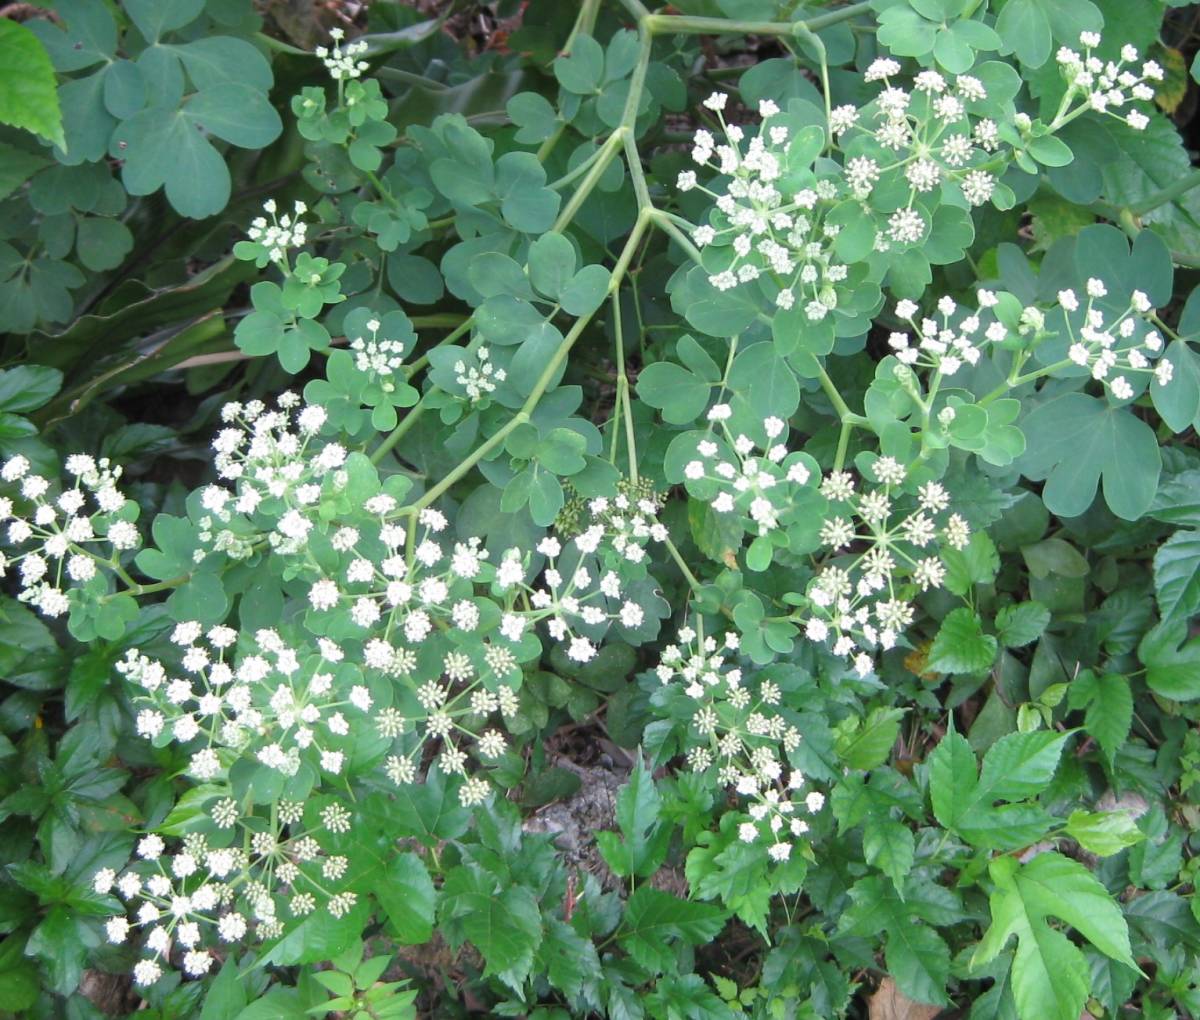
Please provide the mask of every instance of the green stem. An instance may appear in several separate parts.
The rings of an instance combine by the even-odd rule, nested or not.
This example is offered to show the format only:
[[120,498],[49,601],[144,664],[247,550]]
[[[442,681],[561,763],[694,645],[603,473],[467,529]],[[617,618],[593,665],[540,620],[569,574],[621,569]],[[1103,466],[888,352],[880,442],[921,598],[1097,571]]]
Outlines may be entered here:
[[692,261],[698,265],[702,265],[702,255],[689,238],[677,227],[668,214],[660,210],[654,210],[651,215],[655,224],[677,242]]
[[390,190],[386,188],[382,181],[374,171],[364,171],[366,176],[382,199],[394,209],[398,211],[402,209],[401,203],[391,194]]
[[701,589],[700,583],[691,570],[669,536],[662,542],[694,593],[699,593]]
[[[435,344],[418,359],[406,368],[407,378],[411,379],[423,368],[429,363],[429,352],[444,345],[452,344],[458,338],[470,330],[474,323],[473,316],[463,318],[455,316],[457,324],[453,330]],[[414,326],[418,325],[417,319],[412,319]]]
[[621,124],[609,137],[601,148],[594,163],[558,216],[551,228],[552,232],[560,232],[573,220],[579,209],[591,193],[622,145],[627,128]]
[[[513,431],[530,420],[531,415],[572,348],[594,315],[594,311],[579,318],[566,335],[516,415],[447,474],[441,481],[426,492],[410,509],[415,513],[432,504],[492,451],[498,448]],[[609,285],[609,294],[613,293],[619,285],[650,221],[649,214],[644,211],[637,218],[615,267]]]
[[798,22],[796,26],[796,37],[805,41],[817,51],[825,111],[826,135],[826,146],[831,147],[834,143],[834,139],[831,126],[831,92],[829,78],[827,53],[825,45],[818,35],[802,22]]
[[[614,290],[611,297],[617,362],[617,407],[622,410],[626,439],[629,479],[636,486],[638,477],[636,445],[628,378],[626,372],[622,322],[619,290]],[[617,424],[614,420],[614,434],[617,430]]]

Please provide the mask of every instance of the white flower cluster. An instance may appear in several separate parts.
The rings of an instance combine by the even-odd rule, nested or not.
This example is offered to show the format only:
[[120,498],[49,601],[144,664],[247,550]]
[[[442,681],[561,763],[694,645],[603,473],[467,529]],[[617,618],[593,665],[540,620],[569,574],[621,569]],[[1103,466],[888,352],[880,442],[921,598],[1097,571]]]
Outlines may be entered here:
[[[978,311],[961,310],[952,298],[944,295],[935,306],[941,321],[931,316],[916,321],[919,309],[915,302],[905,299],[897,302],[895,316],[911,325],[915,338],[904,332],[891,332],[887,342],[898,360],[907,366],[929,368],[945,376],[954,376],[963,364],[976,365],[985,343],[999,343],[1008,338],[1008,330],[1002,322],[994,319],[985,325],[988,310],[996,307],[998,299],[995,293],[981,288],[977,293]],[[950,325],[955,316],[959,321]]]
[[285,264],[289,251],[303,247],[306,242],[308,225],[301,217],[307,212],[307,205],[302,201],[295,201],[292,214],[277,215],[278,208],[275,199],[268,199],[262,207],[270,217],[270,221],[261,216],[254,219],[246,232],[249,239],[264,247],[271,262]]
[[1059,306],[1063,311],[1071,343],[1067,355],[1069,361],[1090,371],[1093,379],[1100,381],[1113,396],[1123,401],[1134,397],[1134,389],[1127,376],[1135,374],[1151,374],[1161,387],[1172,381],[1173,363],[1159,356],[1163,353],[1163,339],[1157,331],[1145,325],[1143,318],[1154,311],[1145,292],[1133,291],[1127,308],[1113,320],[1106,322],[1104,311],[1094,304],[1108,295],[1106,284],[1101,279],[1091,278],[1085,283],[1086,301],[1083,305],[1073,288],[1060,291],[1057,296]]
[[111,916],[104,927],[109,943],[121,945],[141,930],[145,955],[133,968],[134,981],[141,986],[153,985],[174,962],[188,977],[202,977],[218,964],[224,952],[218,947],[241,943],[248,934],[261,941],[278,937],[284,931],[284,919],[305,917],[320,908],[339,918],[353,909],[358,896],[349,890],[335,891],[351,865],[347,856],[327,851],[330,840],[351,830],[352,814],[338,802],[329,800],[323,807],[280,800],[267,817],[250,817],[229,797],[221,797],[210,809],[205,832],[190,832],[172,850],[157,833],[143,836],[136,847],[136,859],[120,872],[107,867],[93,875],[93,889],[100,895],[116,894],[127,904],[125,912]]
[[822,321],[838,303],[837,288],[847,280],[848,267],[836,259],[831,246],[840,229],[824,219],[840,192],[834,180],[822,179],[793,193],[781,190],[781,181],[786,169],[787,127],[768,124],[780,111],[769,99],[759,103],[760,126],[742,150],[747,131],[723,120],[724,94],[716,93],[704,103],[718,115],[726,139],[720,145],[708,130],[696,131],[692,157],[696,163],[730,179],[722,195],[699,183],[695,171],[682,171],[676,184],[681,191],[699,190],[713,198],[716,207],[710,223],[694,228],[692,238],[701,249],[718,243],[732,250],[730,265],[709,277],[711,285],[724,291],[769,275],[777,284],[776,305],[787,310],[801,302],[810,321]]
[[795,842],[809,831],[805,816],[821,810],[825,797],[814,789],[801,794],[806,782],[800,770],[788,766],[788,755],[803,741],[799,729],[784,716],[782,690],[778,682],[756,675],[747,678],[736,664],[739,635],[727,632],[721,641],[703,634],[698,627],[686,626],[679,631],[677,643],[666,646],[656,671],[658,679],[694,704],[690,729],[695,741],[687,750],[688,765],[698,773],[714,768],[718,784],[747,799],[746,818],[739,826],[739,838],[744,842],[765,841],[769,857],[778,863],[789,859]]
[[874,667],[871,649],[891,649],[915,617],[914,594],[941,586],[947,571],[938,547],[964,548],[970,539],[969,525],[958,513],[947,513],[951,497],[940,483],[928,482],[918,487],[914,509],[901,491],[908,470],[891,457],[879,457],[872,468],[880,485],[869,491],[859,492],[850,473],[833,471],[821,481],[820,492],[832,506],[821,526],[820,541],[829,553],[805,591],[810,609],[803,633],[811,642],[829,642],[835,655],[852,658],[857,675],[866,676]]
[[334,43],[332,48],[321,46],[316,48],[315,52],[329,72],[332,79],[338,81],[359,78],[369,67],[369,62],[359,59],[368,49],[367,41],[362,40],[342,45],[345,33],[342,28],[336,27],[330,30],[330,36]]
[[[209,517],[202,520],[201,540],[209,547],[235,558],[246,558],[263,535],[247,520],[260,511],[274,519],[265,539],[271,547],[284,554],[302,550],[311,534],[324,483],[340,489],[345,483],[344,465],[348,453],[339,443],[320,443],[316,438],[328,415],[320,405],[301,405],[301,399],[292,392],[278,397],[279,410],[270,410],[260,401],[225,404],[220,415],[227,426],[213,439],[214,463],[219,477],[234,484],[232,489],[216,483],[203,488],[200,502]],[[206,548],[196,551],[197,560],[204,557]]]
[[349,345],[354,354],[356,368],[362,373],[380,377],[384,380],[383,386],[386,392],[393,385],[385,379],[397,372],[402,365],[405,351],[403,342],[389,339],[381,339],[378,334],[382,324],[376,319],[371,319],[365,324],[371,338],[359,336],[352,340]]
[[504,381],[507,376],[506,370],[497,367],[490,359],[489,349],[485,346],[480,346],[475,352],[475,364],[468,365],[465,360],[459,360],[453,365],[457,383],[465,389],[467,397],[472,404],[479,403],[496,390],[497,384]]
[[714,491],[711,500],[712,507],[719,515],[737,513],[749,519],[749,529],[763,535],[790,522],[795,513],[794,498],[797,488],[807,485],[816,469],[815,463],[805,455],[788,451],[785,442],[786,423],[781,418],[769,417],[762,422],[766,440],[761,444],[743,433],[733,437],[725,424],[731,411],[728,405],[718,403],[709,412],[708,418],[727,439],[725,451],[714,439],[702,439],[697,444],[697,457],[685,464],[684,475],[689,482],[708,482]]
[[864,80],[885,85],[877,98],[861,110],[849,104],[831,111],[831,128],[846,154],[845,177],[855,197],[866,199],[883,176],[900,170],[911,193],[906,206],[890,214],[886,235],[891,241],[906,244],[919,240],[925,228],[924,215],[914,206],[916,195],[932,192],[947,181],[956,182],[970,206],[981,206],[991,199],[997,181],[993,173],[977,165],[1000,147],[1000,129],[993,119],[971,114],[971,106],[988,98],[986,90],[979,78],[966,74],[949,79],[933,69],[919,72],[909,92],[891,81],[901,72],[901,64],[890,58],[878,58],[867,69]]
[[370,713],[376,700],[355,670],[341,667],[346,657],[343,648],[327,638],[318,639],[314,650],[284,640],[276,630],[260,629],[237,655],[238,632],[229,626],[215,626],[205,633],[199,622],[178,623],[170,639],[179,649],[180,669],[174,670],[132,648],[116,668],[135,688],[137,734],[161,746],[172,741],[193,749],[187,772],[204,783],[220,776],[231,763],[243,755],[286,776],[295,776],[306,759],[314,768],[335,776],[343,773],[350,747],[352,720]]
[[1150,118],[1140,110],[1129,108],[1134,101],[1151,102],[1156,90],[1148,83],[1164,81],[1164,70],[1153,60],[1143,62],[1138,74],[1128,65],[1134,65],[1140,60],[1137,48],[1128,44],[1123,46],[1116,61],[1105,61],[1094,55],[1093,50],[1101,45],[1100,33],[1082,32],[1080,38],[1082,54],[1067,47],[1061,47],[1056,56],[1061,71],[1072,91],[1083,96],[1086,108],[1114,117],[1136,130],[1145,130]]
[[5,534],[8,543],[19,550],[10,555],[0,552],[0,578],[15,568],[22,587],[17,597],[50,618],[68,613],[71,603],[67,588],[91,582],[103,570],[116,568],[119,555],[140,545],[140,536],[133,522],[137,507],[116,488],[122,470],[104,458],[98,460],[84,454],[67,456],[65,467],[75,484],[56,493],[50,479],[33,472],[31,462],[21,454],[11,457],[0,466],[0,482],[19,484],[17,499],[0,496],[0,522],[7,522]]
[[633,497],[624,491],[612,497],[596,497],[586,502],[590,523],[584,531],[589,540],[604,538],[604,544],[615,552],[620,560],[635,564],[644,563],[648,542],[663,542],[668,536],[667,529],[657,518],[661,502],[652,496]]
[[[540,542],[536,550],[548,559],[548,563],[540,578],[540,586],[524,587],[530,604],[546,622],[546,628],[552,638],[565,646],[568,659],[583,664],[597,656],[599,640],[614,621],[627,628],[637,628],[645,621],[645,610],[639,602],[622,596],[622,576],[614,569],[603,570],[594,565],[606,537],[604,525],[594,524],[565,544],[551,535]],[[626,542],[619,556],[631,562],[641,562],[641,547],[635,542]],[[510,550],[509,555],[515,562],[516,550]]]

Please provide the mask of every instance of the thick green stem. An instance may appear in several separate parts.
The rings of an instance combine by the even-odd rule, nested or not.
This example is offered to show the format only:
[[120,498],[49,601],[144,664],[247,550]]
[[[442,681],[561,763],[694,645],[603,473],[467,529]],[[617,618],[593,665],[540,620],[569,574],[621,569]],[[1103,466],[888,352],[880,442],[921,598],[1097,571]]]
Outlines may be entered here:
[[[616,410],[620,412],[624,422],[627,450],[628,472],[630,481],[636,485],[638,481],[637,453],[628,378],[626,373],[623,331],[619,290],[612,292],[611,298],[617,363],[617,391]],[[618,429],[618,423],[614,420],[613,426],[615,435]]]
[[613,132],[603,145],[594,163],[558,216],[550,230],[560,232],[572,221],[622,146],[625,133],[628,129],[622,125]]
[[1200,186],[1200,167],[1176,180],[1171,184],[1151,194],[1139,202],[1129,206],[1129,211],[1134,216],[1139,217],[1161,206],[1174,201],[1195,188]]

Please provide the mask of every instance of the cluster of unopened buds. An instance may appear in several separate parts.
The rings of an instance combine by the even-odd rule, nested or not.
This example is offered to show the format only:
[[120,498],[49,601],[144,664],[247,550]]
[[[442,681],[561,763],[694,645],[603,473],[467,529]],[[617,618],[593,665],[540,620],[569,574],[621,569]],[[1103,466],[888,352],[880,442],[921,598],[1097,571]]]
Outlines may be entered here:
[[1163,68],[1153,60],[1145,61],[1136,73],[1134,67],[1139,61],[1139,51],[1129,43],[1122,47],[1117,61],[1105,61],[1092,53],[1101,43],[1100,33],[1084,31],[1080,36],[1082,54],[1067,47],[1060,48],[1056,56],[1060,69],[1072,92],[1082,94],[1086,108],[1111,116],[1140,131],[1148,126],[1149,118],[1145,113],[1129,106],[1135,101],[1151,102],[1156,92],[1150,82],[1162,82],[1164,78]]
[[308,224],[301,218],[308,210],[306,203],[298,200],[294,202],[292,214],[278,215],[278,205],[274,199],[268,199],[263,205],[263,209],[271,219],[261,216],[254,219],[247,231],[248,238],[263,249],[269,261],[279,264],[286,264],[288,252],[303,247],[307,240]]
[[359,59],[368,50],[368,43],[363,40],[342,45],[345,34],[343,29],[335,27],[329,31],[334,44],[332,48],[321,46],[316,48],[315,53],[329,72],[332,79],[336,81],[359,78],[369,67],[369,62]]
[[171,849],[161,836],[151,833],[139,839],[134,860],[125,869],[102,868],[91,879],[96,894],[114,894],[126,903],[125,911],[111,916],[104,926],[109,943],[120,946],[140,929],[145,956],[133,967],[135,983],[146,987],[158,981],[174,959],[187,977],[203,977],[220,959],[215,947],[241,944],[249,935],[262,942],[280,936],[288,919],[300,919],[320,909],[335,917],[345,916],[357,903],[356,893],[340,887],[352,864],[346,855],[328,852],[329,842],[350,831],[353,815],[337,801],[326,799],[322,806],[284,799],[273,805],[269,817],[251,817],[229,796],[217,798],[201,822],[204,830],[191,832]]
[[821,481],[820,492],[832,506],[821,527],[820,538],[829,555],[806,589],[809,613],[804,623],[804,635],[811,641],[830,644],[833,654],[853,659],[855,672],[864,677],[875,667],[871,649],[891,649],[915,617],[914,594],[942,586],[946,570],[938,547],[965,548],[970,538],[970,529],[962,515],[947,512],[951,501],[947,491],[939,482],[926,482],[916,489],[916,508],[904,508],[907,499],[902,489],[908,470],[891,457],[879,457],[871,468],[879,486],[860,493],[853,477],[847,472],[832,472]]
[[746,808],[748,819],[739,826],[739,837],[743,842],[768,841],[767,854],[776,862],[788,861],[795,840],[809,832],[805,815],[821,810],[825,797],[814,789],[799,795],[806,782],[801,772],[787,767],[787,757],[803,740],[800,731],[782,715],[783,692],[775,681],[758,676],[747,677],[735,663],[740,640],[735,632],[726,633],[721,641],[688,625],[678,632],[678,642],[664,648],[656,674],[666,689],[675,689],[695,704],[690,726],[695,742],[687,749],[687,762],[695,773],[715,768],[717,783],[750,800]]
[[1070,362],[1089,371],[1093,379],[1102,382],[1117,400],[1130,400],[1136,393],[1127,376],[1138,374],[1152,375],[1159,386],[1166,386],[1173,378],[1173,363],[1159,356],[1163,353],[1163,339],[1158,331],[1145,325],[1144,317],[1154,313],[1150,300],[1144,292],[1134,291],[1126,308],[1114,319],[1107,321],[1103,310],[1095,304],[1108,296],[1107,285],[1101,280],[1092,277],[1086,282],[1084,303],[1073,289],[1062,290],[1057,295],[1059,307],[1063,310],[1070,341],[1067,357]]
[[121,553],[138,547],[141,538],[133,522],[137,507],[116,488],[122,470],[106,460],[76,453],[65,460],[66,472],[75,479],[73,486],[54,493],[51,480],[35,472],[29,460],[20,454],[7,459],[0,468],[0,482],[19,486],[15,497],[0,497],[0,522],[7,522],[5,538],[16,551],[10,554],[0,553],[0,578],[15,568],[22,587],[17,597],[50,618],[68,613],[71,603],[68,588],[89,583],[103,570],[115,570]]

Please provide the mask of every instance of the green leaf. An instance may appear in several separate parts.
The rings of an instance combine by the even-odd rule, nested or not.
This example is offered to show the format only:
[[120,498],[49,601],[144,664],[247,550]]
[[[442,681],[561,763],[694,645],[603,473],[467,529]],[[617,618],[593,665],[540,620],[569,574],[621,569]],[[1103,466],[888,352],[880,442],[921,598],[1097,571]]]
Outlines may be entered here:
[[852,768],[867,770],[877,767],[888,759],[899,732],[900,723],[905,713],[904,709],[876,707],[871,710],[864,721],[852,716],[837,727],[836,751],[839,757]]
[[199,16],[204,6],[204,0],[125,0],[125,8],[147,41],[151,43],[157,42],[165,32],[184,27]]
[[1153,430],[1126,408],[1110,406],[1105,402],[1078,392],[1071,392],[1052,398],[1034,408],[1023,420],[1022,427],[1030,446],[1017,463],[1022,473],[1032,480],[1047,480],[1042,495],[1047,509],[1060,516],[1075,517],[1087,511],[1102,479],[1104,498],[1113,513],[1126,520],[1137,520],[1148,510],[1154,498],[1162,460]]
[[201,91],[232,82],[243,84],[261,92],[268,92],[274,83],[269,61],[250,43],[237,37],[212,35],[181,44],[173,44],[167,48],[181,59],[196,89]]
[[61,388],[63,377],[59,370],[39,365],[20,365],[0,372],[0,412],[22,413],[32,411],[45,405]]
[[432,933],[434,920],[436,892],[424,862],[413,852],[404,852],[389,860],[384,878],[373,887],[373,892],[390,921],[392,929],[402,944],[415,945],[428,941]]
[[972,534],[966,547],[962,550],[950,548],[943,550],[942,559],[946,566],[946,575],[944,586],[953,594],[964,596],[976,585],[992,583],[999,568],[999,557],[994,544],[986,532],[977,531]]
[[1052,617],[1048,608],[1036,601],[1022,603],[1015,603],[1001,609],[996,615],[996,626],[1000,643],[1007,647],[1021,647],[1031,643],[1041,636]]
[[574,247],[564,235],[557,233],[544,233],[530,245],[528,256],[529,279],[538,292],[550,298],[557,300],[575,273],[577,259]]
[[49,160],[37,154],[0,142],[0,199],[6,198],[29,178],[49,164]]
[[[661,825],[660,816],[662,801],[650,773],[640,760],[618,796],[615,815],[623,840],[609,839],[600,842],[601,853],[616,874],[623,877],[633,876],[647,877],[657,871],[665,857],[671,827]],[[612,837],[612,833],[599,833]]]
[[470,890],[459,893],[451,884],[447,892],[456,897],[456,909],[462,913],[462,924],[465,935],[482,954],[486,963],[485,975],[507,973],[521,980],[530,972],[536,951],[542,940],[542,924],[537,902],[530,890],[523,886],[513,885],[496,894]]
[[1085,1003],[1089,987],[1088,970],[1081,951],[1045,921],[1048,916],[1057,917],[1073,926],[1102,953],[1136,970],[1131,953],[1127,926],[1119,906],[1090,872],[1078,863],[1053,852],[1040,854],[1023,866],[1011,857],[994,858],[988,868],[996,888],[990,898],[992,922],[972,957],[972,967],[984,964],[995,958],[1014,934],[1019,941],[1013,964],[1013,991],[1020,1016],[1053,1020],[1077,1020]]
[[509,99],[505,107],[508,117],[520,129],[516,132],[515,140],[523,144],[536,144],[544,141],[554,133],[558,123],[558,112],[546,98],[536,92],[521,92]]
[[501,214],[512,227],[525,233],[540,234],[550,229],[558,212],[561,199],[558,193],[545,187],[547,173],[536,156],[530,153],[510,152],[501,157],[496,165],[495,190],[501,202]]
[[1178,531],[1160,546],[1155,554],[1153,564],[1155,586],[1160,615],[1164,624],[1189,618],[1200,612],[1200,531]]
[[641,885],[627,900],[618,938],[621,945],[640,965],[656,973],[673,969],[674,952],[667,943],[672,940],[680,940],[690,945],[699,945],[713,940],[724,926],[725,914],[715,906],[687,901],[647,885]]
[[0,20],[0,122],[33,132],[62,148],[66,147],[54,68],[43,44],[33,32],[18,22],[6,18]]
[[1069,735],[1040,731],[1008,734],[995,742],[985,757],[982,773],[977,776],[974,753],[965,737],[952,730],[943,739],[930,757],[930,794],[935,817],[945,827],[958,833],[971,845],[1000,849],[1024,845],[1034,841],[1050,826],[1050,817],[1037,806],[1014,804],[996,807],[995,801],[1017,801],[1033,796],[1050,783],[1056,770],[1062,747]]
[[537,969],[544,973],[551,984],[569,997],[579,996],[585,982],[595,982],[601,975],[600,961],[593,941],[580,935],[571,925],[553,917],[545,917],[545,936],[538,950]]
[[945,942],[933,926],[949,925],[961,919],[962,915],[957,896],[949,890],[929,883],[908,881],[902,893],[877,876],[870,876],[856,882],[850,892],[851,906],[845,910],[839,924],[842,932],[876,939],[882,931],[886,936],[884,951],[887,970],[903,993],[917,1002],[945,1005],[949,1002],[945,990],[950,968],[950,952]]
[[1066,834],[1078,842],[1083,849],[1099,856],[1110,856],[1143,840],[1145,836],[1127,812],[1117,811],[1092,813],[1076,810],[1068,817],[1065,827]]
[[582,34],[575,37],[568,54],[556,58],[553,65],[554,73],[562,87],[569,92],[579,95],[588,95],[598,92],[604,73],[604,53],[599,43],[589,35]]
[[230,954],[215,978],[209,986],[199,1020],[235,1020],[248,1004],[248,993],[234,955]]
[[1179,701],[1187,701],[1200,698],[1200,636],[1188,640],[1188,626],[1186,621],[1179,620],[1169,624],[1160,624],[1145,633],[1138,647],[1138,656],[1146,667],[1146,681],[1151,690],[1163,697]]
[[1096,675],[1092,670],[1084,670],[1072,681],[1069,690],[1069,704],[1072,709],[1086,708],[1084,728],[1098,742],[1111,767],[1117,752],[1125,742],[1131,727],[1133,712],[1133,697],[1128,679],[1118,674]]
[[568,314],[578,317],[589,315],[596,310],[607,295],[611,277],[607,269],[599,265],[590,265],[582,267],[565,286],[560,297],[560,304]]
[[904,824],[887,816],[871,815],[866,820],[863,827],[863,850],[867,863],[883,871],[891,880],[897,892],[902,895],[906,876],[911,872],[915,855],[915,838],[912,831]]
[[970,608],[961,607],[950,612],[943,621],[934,639],[928,659],[928,668],[934,671],[952,673],[977,673],[989,669],[994,661],[998,646],[996,638],[983,633],[981,620]]

